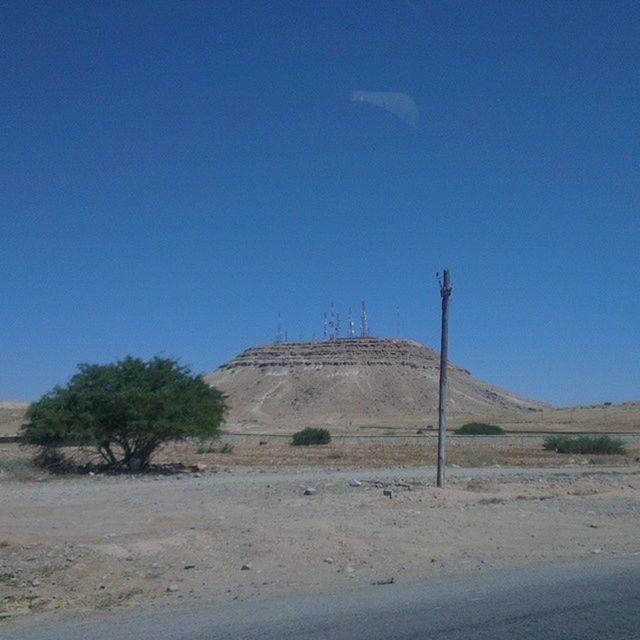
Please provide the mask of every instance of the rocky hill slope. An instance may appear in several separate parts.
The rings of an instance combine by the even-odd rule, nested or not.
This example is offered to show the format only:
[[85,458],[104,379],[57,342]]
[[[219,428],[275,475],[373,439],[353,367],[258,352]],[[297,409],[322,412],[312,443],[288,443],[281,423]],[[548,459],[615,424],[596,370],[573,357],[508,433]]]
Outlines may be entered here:
[[[248,349],[206,377],[207,382],[228,394],[231,409],[229,418],[232,423],[253,423],[284,426],[314,424],[337,424],[346,426],[360,424],[398,424],[424,421],[425,415],[434,415],[438,405],[439,355],[416,341],[358,338],[318,342],[282,343]],[[544,406],[495,388],[471,376],[469,372],[449,364],[449,412],[482,416],[487,415],[520,414],[539,410]]]

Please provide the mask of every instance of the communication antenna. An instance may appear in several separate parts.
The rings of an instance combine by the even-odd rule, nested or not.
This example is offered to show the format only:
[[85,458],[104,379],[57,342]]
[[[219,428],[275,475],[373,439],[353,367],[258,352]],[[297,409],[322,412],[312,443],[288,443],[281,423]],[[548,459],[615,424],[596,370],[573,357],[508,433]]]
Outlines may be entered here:
[[365,301],[363,300],[361,304],[361,318],[360,316],[361,324],[361,337],[366,337],[369,335],[369,331],[367,315],[366,310]]
[[334,304],[332,301],[329,315],[328,328],[328,339],[333,341],[336,337],[337,331],[337,318],[335,310]]
[[353,321],[351,308],[350,307],[348,314],[348,337],[350,338],[354,338],[355,336],[355,326]]
[[338,339],[340,336],[340,317],[339,313],[336,313],[335,330],[335,339]]
[[396,306],[396,334],[399,339],[401,334],[400,311],[399,306]]
[[283,339],[282,333],[281,316],[280,312],[279,311],[278,316],[277,331],[275,341],[276,345],[282,343]]
[[324,340],[327,340],[327,326],[328,328],[327,321],[327,314],[328,313],[324,312],[323,329],[323,336]]

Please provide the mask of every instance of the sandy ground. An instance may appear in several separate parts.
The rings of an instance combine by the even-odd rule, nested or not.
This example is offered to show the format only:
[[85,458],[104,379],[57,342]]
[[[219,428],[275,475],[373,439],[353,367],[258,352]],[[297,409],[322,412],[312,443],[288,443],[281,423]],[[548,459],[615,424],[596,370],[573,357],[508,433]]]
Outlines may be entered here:
[[[0,609],[10,626],[21,613],[108,608],[153,600],[158,603],[238,600],[304,591],[324,590],[347,584],[418,580],[441,574],[475,572],[494,567],[525,566],[640,553],[640,466],[636,463],[637,449],[625,458],[608,458],[606,468],[587,457],[568,457],[519,447],[451,452],[450,459],[477,465],[466,469],[452,461],[445,490],[435,488],[435,471],[416,460],[416,446],[345,446],[299,448],[257,445],[236,445],[231,453],[186,446],[163,453],[169,459],[183,458],[185,466],[198,463],[201,469],[176,475],[41,477],[16,482],[8,472],[0,473]],[[17,446],[0,448],[6,462],[18,455]],[[555,469],[534,468],[530,465],[556,465]],[[315,495],[303,495],[307,488],[315,489]]]
[[[640,401],[614,405],[603,404],[562,408],[548,408],[542,411],[524,415],[504,413],[493,415],[484,415],[452,413],[448,419],[449,429],[455,429],[467,422],[480,420],[498,425],[509,432],[600,432],[637,433],[640,428]],[[315,423],[311,426],[329,426],[332,434],[343,433],[372,435],[379,434],[415,434],[418,429],[436,429],[438,422],[437,413],[425,416],[418,421],[402,416],[382,422],[378,420],[346,420],[329,425]],[[230,417],[226,430],[247,433],[265,432],[276,433],[293,433],[303,425],[296,425],[287,420],[280,423],[264,424],[244,422],[233,422]],[[0,436],[11,436],[17,434],[24,419],[26,405],[17,404],[11,408],[3,408],[0,402]]]

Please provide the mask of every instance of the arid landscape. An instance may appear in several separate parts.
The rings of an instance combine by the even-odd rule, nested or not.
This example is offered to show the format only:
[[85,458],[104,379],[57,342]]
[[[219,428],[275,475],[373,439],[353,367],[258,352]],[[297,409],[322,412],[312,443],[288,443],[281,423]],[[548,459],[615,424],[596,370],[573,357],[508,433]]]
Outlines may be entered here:
[[[232,409],[220,441],[172,443],[162,448],[148,473],[111,475],[96,471],[56,476],[32,466],[32,451],[9,437],[17,434],[27,406],[6,401],[0,409],[0,507],[0,614],[6,629],[29,626],[34,621],[123,606],[243,600],[282,594],[331,590],[350,585],[384,585],[503,567],[519,567],[640,554],[637,525],[640,508],[640,403],[559,408],[528,402],[475,381],[468,373],[457,369],[451,384],[458,408],[450,413],[447,446],[447,484],[444,490],[435,488],[437,415],[430,399],[420,419],[408,398],[420,390],[420,379],[432,387],[431,356],[409,342],[399,348],[414,353],[414,362],[404,354],[396,363],[381,364],[370,355],[360,383],[362,398],[352,389],[342,397],[333,385],[336,379],[357,380],[344,372],[355,364],[301,364],[312,373],[303,376],[297,366],[266,365],[252,353],[214,375],[238,381],[236,389],[226,381]],[[614,456],[564,455],[542,449],[546,433],[611,433],[624,440],[628,453]],[[329,428],[334,438],[327,446],[291,447],[290,434],[309,423]],[[466,437],[453,435],[454,428],[477,417],[505,428],[506,436]],[[271,385],[270,402],[261,402],[258,412],[250,390]],[[88,450],[66,448],[66,454],[80,464],[96,459]],[[285,412],[304,387],[311,402],[308,413],[297,400],[288,418]],[[393,411],[384,411],[385,402],[373,401],[383,388]],[[363,408],[369,396],[373,415]],[[331,419],[316,418],[323,409]],[[349,398],[356,398],[344,414]]]
[[[4,482],[2,490],[2,523],[0,550],[2,608],[8,624],[28,625],[32,613],[41,624],[43,617],[152,601],[159,605],[176,602],[241,600],[295,592],[334,589],[342,586],[411,581],[447,573],[477,572],[490,567],[525,566],[639,554],[637,530],[640,483],[638,464],[610,467],[583,465],[575,460],[571,467],[551,470],[502,468],[468,469],[452,467],[446,490],[435,489],[433,468],[322,470],[241,471],[229,466],[170,476],[64,478],[40,482]],[[220,454],[231,461],[235,454]]]

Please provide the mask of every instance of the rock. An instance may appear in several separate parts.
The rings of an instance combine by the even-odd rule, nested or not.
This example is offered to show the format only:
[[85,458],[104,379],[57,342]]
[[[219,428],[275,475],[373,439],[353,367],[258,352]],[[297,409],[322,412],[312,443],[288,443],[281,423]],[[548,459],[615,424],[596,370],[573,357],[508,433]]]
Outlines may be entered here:
[[31,581],[31,585],[34,587],[36,587],[40,585],[41,583],[41,581],[37,578],[33,578]]
[[184,570],[190,570],[195,568],[195,564],[188,564],[184,566]]
[[334,564],[334,559],[330,557],[328,557],[323,560],[323,561],[328,564]]
[[266,440],[260,440],[259,443],[259,445],[268,445],[268,441]]
[[316,494],[317,492],[315,488],[311,487],[307,487],[304,491],[304,495],[311,496]]
[[245,571],[253,569],[252,568],[252,564],[250,563],[246,563],[241,566],[241,571]]
[[349,486],[354,487],[360,487],[362,486],[362,482],[356,479],[353,479],[349,481]]
[[179,586],[177,584],[173,583],[169,585],[168,584],[166,591],[172,593],[176,592],[179,590]]
[[395,583],[395,579],[394,577],[390,577],[390,578],[383,579],[371,582],[371,585],[376,586],[393,584]]
[[383,495],[390,498],[390,499],[394,498],[394,491],[390,489],[384,489],[383,491]]
[[604,551],[602,549],[598,548],[592,550],[592,554],[600,554]]
[[207,470],[208,469],[208,465],[203,463],[196,463],[192,465],[191,466],[191,470],[195,472],[199,472],[201,473]]

